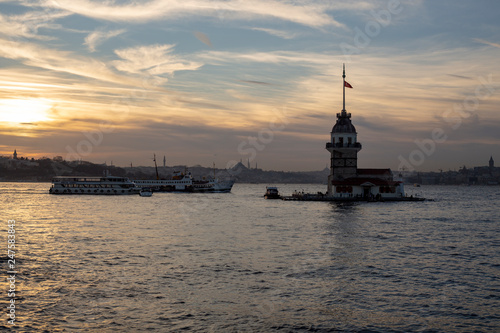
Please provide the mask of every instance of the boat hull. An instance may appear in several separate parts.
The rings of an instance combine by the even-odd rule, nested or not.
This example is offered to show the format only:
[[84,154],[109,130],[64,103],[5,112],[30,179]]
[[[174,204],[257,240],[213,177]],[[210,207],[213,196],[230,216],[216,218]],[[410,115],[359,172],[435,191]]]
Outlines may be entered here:
[[205,183],[201,183],[197,184],[196,182],[193,184],[194,192],[200,192],[204,193],[208,192],[217,193],[227,193],[231,191],[233,186],[235,182],[234,180],[229,180],[227,181],[210,181]]
[[230,192],[234,184],[234,180],[222,181],[216,180],[202,181],[198,181],[190,179],[183,179],[179,180],[133,180],[138,187],[149,187],[155,192],[172,192],[205,193],[226,193]]
[[277,187],[272,186],[270,187],[266,187],[266,193],[264,194],[264,198],[267,199],[282,199],[282,197],[279,193],[279,191]]
[[129,190],[113,189],[107,189],[103,190],[91,189],[93,190],[87,189],[88,190],[82,189],[65,189],[51,188],[49,191],[50,194],[61,195],[136,195],[140,193],[140,189]]

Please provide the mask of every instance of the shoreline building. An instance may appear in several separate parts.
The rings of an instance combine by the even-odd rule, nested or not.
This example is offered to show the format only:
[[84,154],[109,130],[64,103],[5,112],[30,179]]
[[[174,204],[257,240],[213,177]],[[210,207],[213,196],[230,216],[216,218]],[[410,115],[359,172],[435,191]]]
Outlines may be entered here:
[[331,131],[331,141],[326,143],[326,149],[331,153],[330,164],[330,174],[328,177],[328,183],[327,196],[338,198],[364,198],[369,199],[400,198],[405,196],[403,181],[394,181],[391,169],[361,169],[357,167],[358,153],[362,148],[361,143],[357,141],[357,132],[351,120],[351,113],[346,113],[345,102],[345,88],[352,88],[351,84],[345,81],[345,64],[343,70],[343,108],[341,112],[336,114],[337,120]]

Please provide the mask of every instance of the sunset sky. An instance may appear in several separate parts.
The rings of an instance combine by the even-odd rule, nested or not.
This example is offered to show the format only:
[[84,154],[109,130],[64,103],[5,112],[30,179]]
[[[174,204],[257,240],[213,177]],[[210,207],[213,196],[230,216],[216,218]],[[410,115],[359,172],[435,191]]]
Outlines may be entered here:
[[261,168],[292,171],[324,169],[329,162],[329,153],[324,149],[337,114],[342,108],[342,63],[346,65],[347,80],[354,88],[346,90],[346,109],[350,113],[363,147],[358,156],[359,167],[389,167],[397,171],[404,163],[422,171],[487,165],[490,155],[500,164],[500,2],[493,0],[468,1],[464,0],[420,1],[211,0],[92,1],[88,0],[0,0],[0,155],[9,156],[15,148],[21,156],[36,157],[60,155],[69,160],[81,159],[99,163],[106,162],[121,166],[152,164],[152,155],[166,156],[168,165],[196,165],[225,167],[241,159]]

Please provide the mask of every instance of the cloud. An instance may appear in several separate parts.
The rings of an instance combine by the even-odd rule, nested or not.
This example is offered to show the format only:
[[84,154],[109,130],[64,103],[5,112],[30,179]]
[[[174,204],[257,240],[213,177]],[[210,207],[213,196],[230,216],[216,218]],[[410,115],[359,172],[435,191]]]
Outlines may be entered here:
[[234,89],[227,89],[226,92],[226,94],[236,99],[242,100],[245,101],[250,101],[254,100],[254,97],[250,95],[242,93]]
[[241,53],[225,51],[210,51],[205,53],[200,54],[199,57],[208,61],[219,62],[239,62],[243,61],[276,64],[289,64],[294,63],[301,64],[308,67],[321,66],[328,64],[332,64],[334,60],[333,55],[295,51],[283,51],[261,52],[255,52]]
[[265,28],[250,28],[253,30],[258,31],[262,31],[274,36],[276,36],[285,39],[292,39],[296,37],[298,35],[295,33],[291,33],[286,31],[273,29]]
[[140,22],[163,19],[175,19],[194,15],[219,17],[228,20],[236,19],[251,20],[258,18],[265,18],[278,19],[316,28],[327,26],[334,26],[341,27],[344,26],[326,13],[329,7],[320,3],[298,4],[273,0],[256,0],[252,1],[240,0],[225,1],[221,0],[210,1],[204,0],[193,0],[189,1],[177,0],[153,0],[146,2],[129,2],[125,4],[118,4],[114,2],[101,2],[85,0],[60,1],[46,1],[45,5],[66,10],[78,14],[98,19],[113,21],[129,22],[133,21]]
[[42,28],[49,29],[57,29],[61,28],[59,24],[52,23],[57,19],[71,15],[71,13],[52,9],[42,11],[33,11],[25,13],[21,15],[2,15],[0,12],[0,35],[11,37],[25,38],[43,40],[49,40],[54,37],[39,35],[38,30]]
[[270,83],[261,81],[249,80],[238,80],[241,82],[253,84],[260,85],[270,85]]
[[115,52],[122,60],[112,61],[115,68],[123,72],[138,73],[142,73],[146,72],[152,75],[172,74],[176,71],[185,70],[195,70],[201,67],[203,64],[196,62],[185,60],[171,54],[175,45],[156,45],[143,46],[128,48],[127,49],[115,50]]
[[475,40],[476,42],[491,46],[495,47],[500,48],[500,44],[499,43],[495,43],[487,41],[482,39],[474,38],[474,42]]
[[473,78],[471,77],[461,75],[453,74],[446,74],[449,76],[458,78],[463,79],[471,80]]
[[116,74],[104,63],[95,59],[76,55],[72,52],[55,50],[50,48],[43,47],[33,43],[25,42],[12,41],[0,38],[0,43],[2,46],[0,49],[0,57],[17,60],[21,60],[25,65],[42,68],[55,71],[67,73],[108,82],[112,82],[121,85],[126,85],[141,86],[143,83],[136,79]]
[[108,31],[98,30],[94,31],[88,35],[85,39],[85,43],[84,44],[88,47],[90,52],[95,52],[96,50],[96,46],[100,45],[105,41],[110,38],[115,37],[125,32],[127,30],[123,29],[118,29],[120,30],[114,30]]

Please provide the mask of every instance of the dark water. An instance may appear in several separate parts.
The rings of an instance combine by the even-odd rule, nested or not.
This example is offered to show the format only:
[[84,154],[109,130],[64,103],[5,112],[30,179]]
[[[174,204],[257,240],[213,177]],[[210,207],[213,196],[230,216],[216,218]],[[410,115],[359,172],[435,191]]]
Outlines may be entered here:
[[[325,332],[336,331],[359,332],[500,332],[500,226],[499,217],[500,187],[420,187],[421,194],[435,201],[341,205],[325,202],[289,202],[261,199],[266,185],[236,184],[230,194],[156,194],[150,198],[135,196],[55,196],[47,194],[48,184],[0,183],[0,204],[2,215],[2,275],[7,276],[7,220],[16,219],[16,331],[37,332],[135,332],[144,331],[167,332],[189,331],[210,332]],[[7,322],[8,286],[5,282],[2,292],[0,329],[12,328]],[[324,191],[323,186],[283,185],[279,189],[287,195],[294,190]]]

